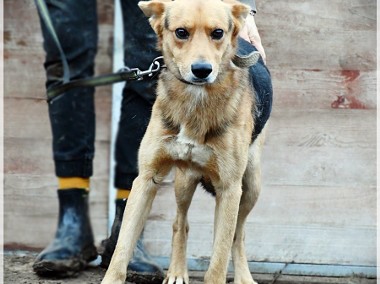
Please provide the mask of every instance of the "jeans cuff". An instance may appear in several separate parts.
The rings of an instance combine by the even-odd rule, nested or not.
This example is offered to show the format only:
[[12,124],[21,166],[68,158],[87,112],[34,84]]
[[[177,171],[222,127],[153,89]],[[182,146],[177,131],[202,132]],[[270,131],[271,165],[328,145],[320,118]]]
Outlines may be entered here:
[[138,176],[135,174],[128,174],[117,172],[115,174],[115,180],[114,184],[115,188],[120,189],[131,189],[134,179]]
[[93,172],[93,166],[92,159],[80,159],[82,160],[60,161],[55,160],[55,166],[56,176],[61,177],[80,177],[87,178],[92,176]]

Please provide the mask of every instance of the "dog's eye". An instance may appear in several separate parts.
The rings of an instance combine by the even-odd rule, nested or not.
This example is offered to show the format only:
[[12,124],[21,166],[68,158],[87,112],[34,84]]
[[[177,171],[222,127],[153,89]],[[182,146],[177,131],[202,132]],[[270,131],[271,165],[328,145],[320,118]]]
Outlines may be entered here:
[[186,29],[182,28],[179,28],[175,30],[175,33],[177,37],[178,38],[183,40],[188,39],[190,34],[189,33]]
[[211,35],[212,39],[218,40],[222,38],[224,34],[224,31],[221,29],[214,29],[216,30],[212,31]]

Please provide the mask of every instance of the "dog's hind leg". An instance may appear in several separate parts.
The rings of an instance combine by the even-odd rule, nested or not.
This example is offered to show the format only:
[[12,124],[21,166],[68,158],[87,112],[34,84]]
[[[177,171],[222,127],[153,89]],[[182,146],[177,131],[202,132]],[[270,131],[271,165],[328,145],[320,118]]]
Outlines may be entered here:
[[189,279],[186,258],[186,250],[189,227],[187,219],[187,213],[197,185],[200,178],[195,176],[189,170],[183,171],[180,169],[176,169],[175,187],[175,191],[177,206],[177,214],[173,226],[172,249],[171,261],[166,278],[163,283],[166,284],[189,284]]
[[244,228],[247,217],[257,201],[261,188],[261,173],[260,158],[262,145],[264,141],[264,136],[262,133],[250,147],[248,162],[246,170],[243,179],[243,193],[241,198],[238,217],[232,250],[232,254],[235,272],[234,281],[235,284],[256,284],[252,277],[249,269],[246,255],[244,242],[245,236]]

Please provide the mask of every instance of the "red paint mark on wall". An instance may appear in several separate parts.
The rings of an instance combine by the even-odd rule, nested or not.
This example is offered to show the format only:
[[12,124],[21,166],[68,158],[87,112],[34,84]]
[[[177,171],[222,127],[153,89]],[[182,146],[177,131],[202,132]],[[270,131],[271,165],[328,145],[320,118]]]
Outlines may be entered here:
[[358,70],[342,70],[340,74],[346,78],[346,83],[351,82],[352,82],[357,79],[360,75],[360,71]]
[[331,107],[335,109],[367,109],[366,105],[362,102],[353,96],[349,96],[343,95],[342,96],[338,96],[337,100],[333,102],[332,101]]
[[331,107],[335,109],[367,109],[366,105],[357,98],[357,94],[355,92],[357,83],[358,83],[356,79],[360,76],[360,70],[341,70],[341,74],[344,78],[343,82],[345,90],[345,95],[339,95],[336,100],[331,103]]

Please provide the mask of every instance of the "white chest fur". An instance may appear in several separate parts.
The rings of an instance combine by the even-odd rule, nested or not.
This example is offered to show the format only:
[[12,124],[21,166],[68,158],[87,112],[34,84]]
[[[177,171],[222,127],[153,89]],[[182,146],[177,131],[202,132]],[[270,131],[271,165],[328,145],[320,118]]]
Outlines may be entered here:
[[207,145],[201,144],[187,136],[185,127],[181,127],[178,135],[172,139],[167,145],[167,150],[170,154],[174,160],[181,161],[190,162],[202,167],[206,166],[211,157],[213,152],[211,148]]

